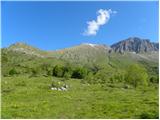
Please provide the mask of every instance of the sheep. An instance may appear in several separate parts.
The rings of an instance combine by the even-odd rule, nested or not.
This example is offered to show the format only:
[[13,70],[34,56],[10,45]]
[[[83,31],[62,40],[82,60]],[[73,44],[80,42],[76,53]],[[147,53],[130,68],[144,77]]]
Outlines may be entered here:
[[56,87],[53,83],[51,89],[52,90],[65,91],[67,91],[68,85],[66,85],[66,84],[61,87]]
[[51,90],[57,90],[57,88],[52,87]]
[[66,91],[67,89],[65,87],[61,87],[61,90]]

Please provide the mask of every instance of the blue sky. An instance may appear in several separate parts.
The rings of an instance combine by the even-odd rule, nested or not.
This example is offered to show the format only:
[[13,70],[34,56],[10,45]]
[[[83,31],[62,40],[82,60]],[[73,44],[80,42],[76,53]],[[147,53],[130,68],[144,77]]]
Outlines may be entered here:
[[[145,38],[149,39],[154,42],[158,42],[158,2],[126,2],[128,1],[121,2],[117,2],[112,2],[2,2],[2,47],[6,47],[16,42],[23,42],[28,44],[39,48],[45,50],[52,50],[64,48],[69,47],[83,43],[88,43],[105,44],[110,45],[114,43],[127,38],[136,36],[141,38]],[[110,14],[109,19],[102,25],[98,26],[98,30],[96,30],[96,35],[84,35],[84,31],[86,31],[88,26],[87,22],[92,21],[96,21],[99,14],[97,13],[100,9],[108,11],[117,11],[114,13]]]

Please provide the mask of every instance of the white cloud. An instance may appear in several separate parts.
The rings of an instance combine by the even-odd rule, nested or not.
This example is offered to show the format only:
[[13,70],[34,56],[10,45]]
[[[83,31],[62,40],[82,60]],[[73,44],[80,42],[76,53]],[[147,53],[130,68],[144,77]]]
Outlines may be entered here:
[[91,36],[92,35],[96,35],[100,27],[101,26],[105,24],[109,21],[110,17],[111,14],[115,14],[118,12],[116,11],[112,11],[111,9],[107,10],[105,10],[101,9],[97,11],[98,17],[97,15],[97,20],[95,21],[96,20],[89,21],[87,22],[88,26],[86,30],[84,31],[83,35]]

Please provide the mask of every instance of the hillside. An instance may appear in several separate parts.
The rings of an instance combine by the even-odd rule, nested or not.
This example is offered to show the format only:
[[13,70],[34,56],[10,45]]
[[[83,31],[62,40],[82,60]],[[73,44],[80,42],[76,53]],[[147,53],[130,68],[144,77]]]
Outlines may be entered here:
[[[157,43],[153,43],[139,39],[138,40],[132,40],[128,39],[110,46],[97,44],[86,43],[71,47],[55,51],[45,51],[23,43],[16,43],[6,48],[1,49],[2,64],[1,68],[2,72],[2,118],[47,118],[73,118],[106,118],[110,119],[113,118],[127,118],[125,119],[134,118],[150,118],[155,119],[159,118],[158,105],[159,107],[158,98],[159,69],[158,62],[159,50]],[[68,87],[64,89],[65,86],[69,86]]]
[[41,50],[37,48],[31,46],[24,43],[16,43],[6,48],[8,51],[12,51],[30,55],[32,56],[43,57],[48,58],[46,57],[51,57],[60,59],[64,59],[70,61],[75,61],[76,63],[95,62],[102,58],[103,59],[107,58],[107,57],[111,56],[116,53],[121,54],[122,56],[125,54],[129,54],[134,57],[132,58],[148,60],[152,61],[157,62],[158,58],[159,50],[159,43],[153,43],[151,42],[147,39],[141,39],[137,37],[133,37],[125,40],[123,40],[114,44],[110,46],[97,44],[86,43],[82,44],[72,47],[54,51],[47,51]]
[[72,47],[59,50],[55,51],[44,51],[26,44],[22,43],[16,43],[12,45],[7,48],[3,48],[2,51],[2,73],[7,74],[9,71],[9,67],[13,66],[20,70],[24,70],[27,74],[27,71],[31,71],[31,69],[40,66],[44,66],[44,64],[46,64],[51,67],[55,66],[57,64],[70,64],[74,66],[85,66],[85,68],[90,69],[94,69],[96,65],[97,66],[104,68],[109,69],[113,71],[117,69],[126,69],[127,66],[131,64],[137,63],[142,65],[146,67],[150,72],[152,67],[157,74],[158,68],[158,62],[159,50],[158,43],[152,43],[148,40],[144,40],[136,37],[134,38],[129,38],[125,40],[121,41],[110,46],[97,44],[86,43],[82,44]]
[[52,55],[50,55],[60,59],[64,59],[70,61],[83,64],[88,63],[101,62],[105,60],[106,63],[110,57],[114,56],[116,54],[122,56],[127,57],[127,59],[135,60],[137,61],[142,60],[156,62],[156,63],[158,62],[159,50],[159,44],[157,43],[153,43],[148,40],[141,39],[136,37],[133,38],[129,38],[125,40],[121,41],[110,46],[105,45],[91,44],[90,43],[86,44],[81,44],[81,45],[56,51],[51,52]]

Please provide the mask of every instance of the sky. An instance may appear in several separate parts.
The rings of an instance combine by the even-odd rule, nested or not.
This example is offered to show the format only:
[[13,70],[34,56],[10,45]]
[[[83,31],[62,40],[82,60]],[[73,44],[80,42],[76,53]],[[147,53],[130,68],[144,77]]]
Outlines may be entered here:
[[84,43],[103,44],[110,45],[119,41],[126,39],[130,37],[139,37],[145,39],[149,39],[153,42],[158,42],[158,2],[154,1],[147,2],[137,1],[132,2],[126,1],[120,2],[116,1],[112,2],[107,1],[103,2],[54,2],[53,1],[47,2],[24,2],[3,1],[1,5],[1,13],[2,43],[2,47],[7,47],[12,44],[17,42],[21,42],[26,43],[32,46],[45,50],[55,50],[69,47],[77,45]]

